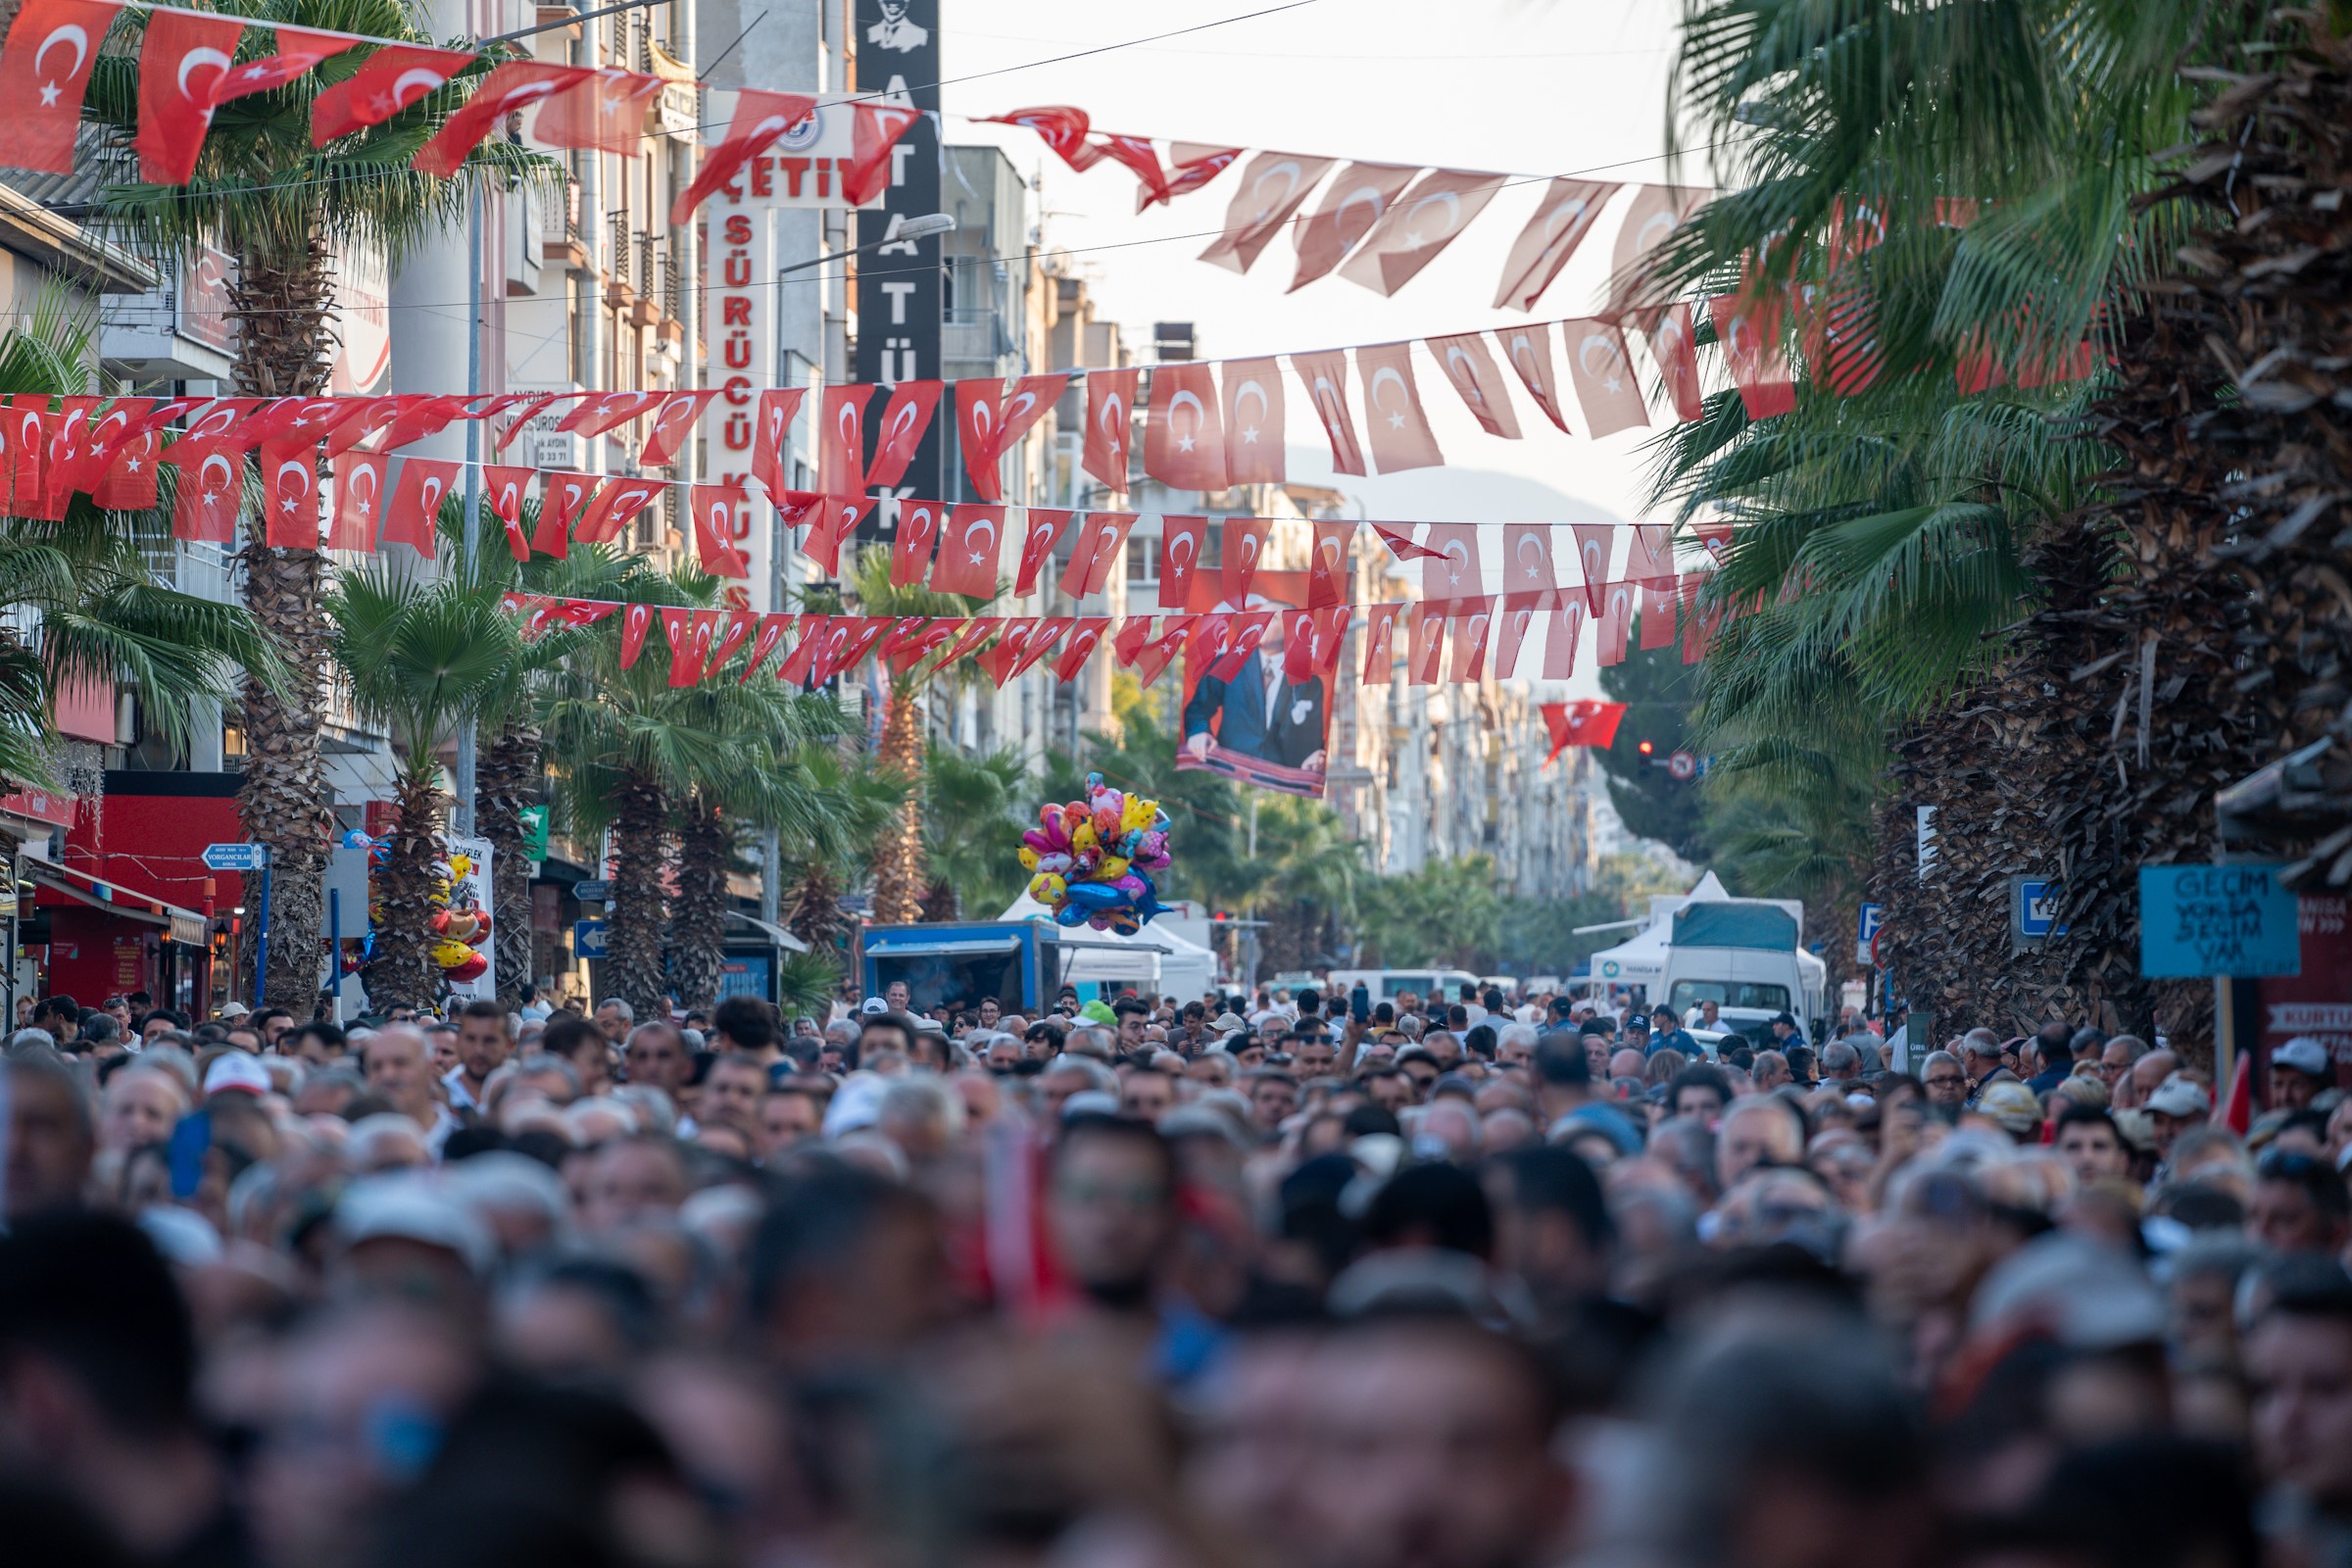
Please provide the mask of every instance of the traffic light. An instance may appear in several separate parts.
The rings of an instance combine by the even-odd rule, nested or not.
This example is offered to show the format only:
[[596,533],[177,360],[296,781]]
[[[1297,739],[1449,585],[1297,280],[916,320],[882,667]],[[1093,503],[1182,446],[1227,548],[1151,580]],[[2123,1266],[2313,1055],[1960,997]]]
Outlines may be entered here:
[[1654,752],[1654,745],[1650,740],[1644,739],[1638,742],[1638,752],[1644,757],[1649,757]]

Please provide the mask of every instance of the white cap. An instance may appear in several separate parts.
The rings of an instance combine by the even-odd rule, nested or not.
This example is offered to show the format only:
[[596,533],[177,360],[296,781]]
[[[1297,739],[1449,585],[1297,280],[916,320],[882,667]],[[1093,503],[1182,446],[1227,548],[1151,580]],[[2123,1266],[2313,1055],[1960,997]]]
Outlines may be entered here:
[[2288,1067],[2313,1077],[2325,1079],[2332,1076],[2332,1060],[2328,1049],[2320,1040],[2307,1036],[2298,1036],[2279,1046],[2272,1054],[2273,1065]]
[[270,1093],[273,1086],[269,1073],[259,1059],[244,1051],[230,1051],[216,1058],[207,1071],[202,1088],[206,1095],[226,1091],[247,1092],[258,1096]]
[[222,1018],[244,1017],[250,1015],[251,1009],[240,1002],[231,1001],[219,1009]]
[[828,1102],[821,1129],[824,1138],[833,1139],[848,1133],[872,1126],[878,1121],[882,1098],[888,1086],[887,1081],[877,1074],[861,1071],[847,1077]]
[[2177,1073],[2167,1079],[2147,1100],[2146,1109],[2177,1117],[2202,1115],[2210,1109],[2210,1102],[2205,1090],[2195,1082]]
[[349,1246],[375,1239],[401,1239],[443,1249],[459,1256],[476,1276],[486,1274],[496,1262],[496,1245],[490,1231],[453,1195],[436,1189],[429,1180],[412,1175],[394,1175],[355,1182],[345,1193],[336,1210],[337,1226]]
[[860,1005],[860,1012],[867,1015],[876,1015],[885,1013],[889,1010],[887,1003],[881,998],[868,996]]

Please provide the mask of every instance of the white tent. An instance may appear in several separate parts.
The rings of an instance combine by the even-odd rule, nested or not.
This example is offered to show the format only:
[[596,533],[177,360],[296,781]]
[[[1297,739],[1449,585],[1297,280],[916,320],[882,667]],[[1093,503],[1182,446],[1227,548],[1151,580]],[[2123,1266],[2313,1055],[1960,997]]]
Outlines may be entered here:
[[[1155,943],[1112,931],[1063,927],[1059,939],[1066,956],[1060,983],[1126,982],[1153,988],[1160,983],[1164,949]],[[1000,918],[1054,923],[1051,909],[1022,892]]]
[[1655,986],[1662,978],[1672,928],[1671,919],[1659,919],[1628,941],[1592,954],[1590,962],[1590,973],[1594,981],[1607,984]]
[[[1182,1000],[1196,999],[1213,987],[1216,956],[1208,949],[1157,922],[1130,935],[1078,927],[1063,937],[1064,943],[1114,946],[1129,952],[1117,954],[1080,952],[1073,959],[1065,980],[1149,980],[1160,994]],[[1022,892],[1000,918],[1052,922],[1051,909]],[[1133,955],[1156,954],[1156,966],[1147,975]]]

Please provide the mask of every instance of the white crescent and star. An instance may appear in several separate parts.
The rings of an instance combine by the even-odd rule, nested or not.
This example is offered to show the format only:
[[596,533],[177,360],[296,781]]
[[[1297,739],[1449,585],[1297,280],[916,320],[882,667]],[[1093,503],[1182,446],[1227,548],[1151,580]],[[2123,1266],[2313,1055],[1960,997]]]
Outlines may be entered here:
[[[1375,410],[1387,410],[1381,394],[1384,385],[1392,381],[1406,398],[1409,408],[1410,392],[1401,373],[1393,366],[1383,366],[1376,370],[1369,388],[1370,403]],[[1402,410],[1388,411],[1388,418],[1392,429],[1402,430],[1406,421],[1406,413]]]
[[216,488],[210,481],[214,465],[219,463],[222,477],[220,489],[224,489],[235,481],[235,470],[224,454],[216,452],[207,455],[200,466],[199,476],[199,489],[201,493],[216,493]]
[[1241,412],[1245,402],[1253,399],[1258,405],[1261,421],[1270,412],[1270,402],[1267,392],[1260,381],[1253,377],[1246,379],[1234,395],[1233,408],[1236,423],[1241,426],[1240,434],[1245,444],[1256,444],[1260,432],[1256,424],[1243,424]]
[[421,67],[414,67],[401,73],[395,79],[392,90],[393,97],[400,107],[406,107],[425,95],[444,86],[449,78],[446,74]]
[[[36,76],[45,73],[45,58],[49,49],[62,41],[72,46],[74,52],[74,63],[63,75],[65,79],[71,79],[79,74],[88,58],[88,34],[79,24],[68,24],[53,29],[43,40],[34,56],[33,70]],[[41,90],[41,107],[54,107],[59,104],[61,91],[55,81],[44,81]]]
[[1176,449],[1183,454],[1193,452],[1198,443],[1198,434],[1205,419],[1205,410],[1200,398],[1194,392],[1189,389],[1177,392],[1171,399],[1167,411],[1168,424],[1171,432],[1179,432],[1176,418],[1177,413],[1189,404],[1196,416],[1192,434],[1176,433]]
[[[984,564],[988,554],[997,545],[997,520],[984,514],[976,516],[965,530],[964,544],[970,551],[970,563],[975,565]],[[978,542],[985,529],[988,543],[985,548]]]
[[[184,100],[195,104],[196,98],[189,86],[189,76],[192,70],[210,66],[220,74],[215,84],[217,89],[220,79],[224,79],[231,66],[230,56],[220,50],[209,47],[199,47],[190,50],[180,59],[177,72],[177,86]],[[209,122],[212,108],[208,105],[205,112]]]

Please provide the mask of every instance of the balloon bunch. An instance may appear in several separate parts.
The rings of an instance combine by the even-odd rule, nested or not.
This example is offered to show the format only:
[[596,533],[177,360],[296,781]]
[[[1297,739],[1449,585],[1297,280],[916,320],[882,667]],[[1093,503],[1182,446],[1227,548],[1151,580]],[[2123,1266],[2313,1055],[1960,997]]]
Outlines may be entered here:
[[489,958],[477,949],[490,937],[491,914],[476,905],[452,903],[459,885],[469,880],[474,864],[464,853],[450,853],[432,866],[434,880],[429,896],[434,907],[427,926],[435,939],[428,956],[450,984],[465,984],[481,976],[489,967]]
[[1088,774],[1086,801],[1041,807],[1039,826],[1025,831],[1018,854],[1021,865],[1032,874],[1029,897],[1052,907],[1056,924],[1132,934],[1163,909],[1149,872],[1164,869],[1170,862],[1167,833],[1169,818],[1156,802],[1106,787],[1100,773]]

